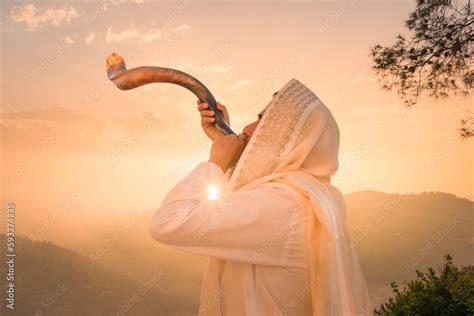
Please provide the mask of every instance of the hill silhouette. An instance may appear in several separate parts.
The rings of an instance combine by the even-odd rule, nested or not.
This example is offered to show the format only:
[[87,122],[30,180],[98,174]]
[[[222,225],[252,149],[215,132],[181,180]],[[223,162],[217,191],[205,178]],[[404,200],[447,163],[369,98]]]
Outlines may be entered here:
[[[163,270],[156,269],[147,282],[142,283],[135,281],[124,275],[111,270],[99,264],[92,263],[90,259],[71,250],[46,242],[35,241],[25,237],[17,236],[15,244],[16,253],[15,278],[15,311],[10,311],[2,304],[2,315],[148,315],[191,314],[197,306],[191,302],[181,302],[179,298],[165,293],[165,289],[159,289],[160,282],[163,276]],[[2,301],[5,301],[6,282],[1,282]],[[5,245],[5,234],[0,234],[0,243]],[[1,264],[1,274],[5,275],[5,265]]]
[[441,266],[443,262],[443,256],[447,253],[451,254],[457,263],[465,265],[473,263],[473,239],[472,234],[474,222],[474,202],[451,194],[436,192],[425,192],[418,194],[390,194],[374,191],[360,191],[345,196],[348,210],[348,226],[369,286],[369,290],[376,302],[383,301],[390,295],[390,281],[400,282],[416,278],[416,269],[423,270],[430,266]]

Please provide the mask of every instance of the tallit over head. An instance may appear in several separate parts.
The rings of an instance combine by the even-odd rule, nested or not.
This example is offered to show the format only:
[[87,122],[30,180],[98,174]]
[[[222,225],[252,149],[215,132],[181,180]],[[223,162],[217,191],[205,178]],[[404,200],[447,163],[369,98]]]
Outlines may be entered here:
[[301,192],[308,199],[306,244],[311,284],[307,286],[311,291],[313,315],[371,315],[372,311],[365,280],[347,230],[345,201],[342,193],[329,182],[338,168],[339,132],[337,124],[329,109],[325,105],[315,94],[298,80],[292,79],[279,91],[267,107],[257,127],[234,168],[228,171],[228,186],[231,191],[252,189],[264,182],[275,181],[287,183]]
[[274,173],[302,170],[311,175],[327,180],[335,173],[338,167],[339,130],[335,121],[329,110],[312,91],[297,80],[292,79],[280,90],[266,108],[262,117],[232,173],[231,182],[234,190],[264,176]]

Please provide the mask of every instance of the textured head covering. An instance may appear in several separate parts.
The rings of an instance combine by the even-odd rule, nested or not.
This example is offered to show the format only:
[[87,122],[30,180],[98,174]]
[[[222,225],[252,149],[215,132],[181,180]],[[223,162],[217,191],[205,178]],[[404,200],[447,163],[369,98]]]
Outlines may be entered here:
[[339,132],[337,124],[330,111],[316,95],[298,80],[292,79],[280,90],[267,107],[258,125],[234,168],[227,171],[229,191],[250,190],[265,182],[272,181],[287,183],[302,193],[308,199],[306,239],[306,247],[308,258],[313,315],[372,315],[366,283],[360,267],[357,255],[351,242],[346,223],[346,207],[344,198],[340,191],[329,182],[338,168]]
[[262,117],[232,173],[230,184],[234,191],[255,180],[271,174],[285,172],[301,170],[312,176],[329,181],[331,176],[335,173],[338,167],[339,131],[337,125],[329,110],[312,91],[297,80],[292,79],[280,90],[266,108]]

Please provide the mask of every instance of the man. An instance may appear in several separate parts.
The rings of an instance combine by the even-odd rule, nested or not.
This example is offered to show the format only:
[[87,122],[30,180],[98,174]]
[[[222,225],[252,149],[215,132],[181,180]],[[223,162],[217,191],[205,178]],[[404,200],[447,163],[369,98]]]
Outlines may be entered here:
[[[177,249],[209,257],[209,265],[201,289],[200,315],[371,315],[371,309],[365,281],[345,224],[345,206],[343,196],[329,181],[338,168],[339,128],[329,110],[314,93],[297,80],[293,79],[274,95],[273,99],[253,123],[247,125],[239,135],[224,136],[213,126],[214,114],[205,104],[198,104],[203,129],[213,142],[209,159],[200,163],[168,193],[150,224],[150,232],[154,239]],[[227,119],[228,115],[224,105],[217,105]],[[210,187],[215,188],[211,197],[208,192]]]

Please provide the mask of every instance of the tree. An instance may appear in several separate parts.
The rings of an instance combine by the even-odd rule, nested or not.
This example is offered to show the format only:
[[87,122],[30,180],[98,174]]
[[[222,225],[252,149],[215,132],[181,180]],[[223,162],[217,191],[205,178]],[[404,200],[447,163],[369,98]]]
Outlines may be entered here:
[[[422,93],[427,92],[431,98],[445,98],[459,93],[465,97],[469,95],[474,83],[474,60],[473,56],[474,28],[474,17],[471,9],[470,0],[462,8],[458,8],[456,0],[417,0],[416,8],[404,23],[410,32],[410,40],[401,35],[397,35],[396,43],[392,46],[384,47],[378,44],[371,48],[371,54],[373,61],[373,67],[384,90],[391,90],[395,88],[407,106],[411,106],[417,103]],[[474,116],[471,111],[461,123],[460,133],[464,137],[474,136]]]
[[411,315],[427,316],[438,315],[473,315],[474,311],[474,266],[470,265],[461,267],[458,267],[453,264],[451,256],[449,254],[445,256],[445,266],[437,272],[429,266],[427,274],[416,270],[417,276],[416,280],[411,280],[401,292],[398,288],[398,285],[394,282],[390,283],[395,298],[390,298],[388,302],[381,305],[379,309],[374,311],[375,315],[393,316],[398,315],[408,316]]

